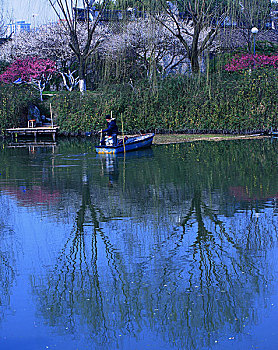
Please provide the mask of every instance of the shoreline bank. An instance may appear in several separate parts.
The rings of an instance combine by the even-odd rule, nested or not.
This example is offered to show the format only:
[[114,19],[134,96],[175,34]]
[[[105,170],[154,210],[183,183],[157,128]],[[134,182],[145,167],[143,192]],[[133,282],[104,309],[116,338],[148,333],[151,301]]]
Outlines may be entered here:
[[261,139],[269,137],[272,137],[269,135],[263,135],[259,134],[249,135],[231,135],[209,134],[156,134],[154,138],[153,144],[158,145],[175,144],[188,142],[205,141],[215,141],[234,140],[238,140],[245,139],[243,140],[252,139]]
[[[238,134],[240,135],[232,134],[234,135],[228,134],[182,134],[175,133],[171,134],[155,134],[153,141],[153,145],[165,145],[185,143],[189,142],[206,141],[215,141],[213,142],[236,140],[264,139],[265,138],[272,137],[272,135],[266,134],[267,135],[259,134]],[[89,136],[81,135],[75,134],[77,135],[65,135],[61,134],[56,138],[61,140],[68,139],[83,139],[98,138],[97,133]],[[0,135],[0,142],[6,140],[10,137],[4,137]],[[135,135],[128,134],[126,136],[130,137]],[[42,139],[43,137],[38,138]]]

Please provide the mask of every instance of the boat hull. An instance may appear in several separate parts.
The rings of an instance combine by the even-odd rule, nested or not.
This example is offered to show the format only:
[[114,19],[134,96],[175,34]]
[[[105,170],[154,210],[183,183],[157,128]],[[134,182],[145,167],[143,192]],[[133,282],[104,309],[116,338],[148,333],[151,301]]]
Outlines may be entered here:
[[136,150],[149,147],[152,145],[154,134],[145,134],[147,135],[142,135],[129,138],[128,139],[125,143],[124,145],[116,146],[96,146],[96,152],[99,154],[114,154],[127,152]]

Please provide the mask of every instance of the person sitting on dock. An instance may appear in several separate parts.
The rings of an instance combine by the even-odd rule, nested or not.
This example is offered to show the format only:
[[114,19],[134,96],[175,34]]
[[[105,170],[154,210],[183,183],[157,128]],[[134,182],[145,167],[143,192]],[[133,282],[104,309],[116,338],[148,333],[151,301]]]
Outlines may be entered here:
[[28,103],[28,128],[30,124],[29,121],[33,121],[32,125],[35,126],[42,126],[42,117],[40,111],[38,107],[31,103]]
[[100,131],[98,132],[102,134],[101,144],[100,142],[100,144],[104,146],[106,145],[105,139],[106,135],[108,136],[112,136],[113,142],[113,146],[117,146],[117,141],[118,127],[116,123],[116,120],[109,115],[106,115],[105,117],[107,124],[107,128]]

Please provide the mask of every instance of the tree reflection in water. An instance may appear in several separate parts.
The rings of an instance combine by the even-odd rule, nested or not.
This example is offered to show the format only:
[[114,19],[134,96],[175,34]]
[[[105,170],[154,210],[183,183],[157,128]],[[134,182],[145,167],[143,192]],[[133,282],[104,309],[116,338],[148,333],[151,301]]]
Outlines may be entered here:
[[[239,222],[238,218],[227,222],[221,221],[217,216],[216,211],[211,209],[202,199],[201,191],[197,189],[194,193],[191,206],[187,214],[180,224],[182,228],[181,232],[176,228],[165,240],[155,247],[153,254],[164,257],[161,273],[156,279],[160,281],[158,294],[152,294],[152,306],[157,305],[159,332],[165,336],[166,342],[175,342],[178,348],[198,349],[204,346],[211,346],[221,335],[229,333],[234,336],[239,333],[244,332],[244,328],[247,323],[253,323],[257,321],[256,307],[260,304],[264,304],[264,299],[269,292],[269,281],[273,278],[271,267],[267,267],[266,258],[263,256],[277,239],[277,229],[273,230],[275,226],[275,219],[270,223],[271,215],[256,218],[257,228],[251,237],[252,247],[242,237],[248,237],[253,218],[252,210],[246,212],[251,218],[247,217]],[[189,243],[185,241],[185,236],[192,236],[193,231],[196,237]]]
[[[86,335],[102,348],[119,348],[119,334],[131,337],[140,337],[140,333],[147,329],[178,348],[199,349],[203,346],[210,346],[224,334],[235,335],[244,332],[246,323],[252,324],[257,321],[256,303],[263,303],[268,291],[268,285],[271,275],[263,255],[269,247],[277,241],[276,232],[267,214],[257,217],[252,208],[247,209],[245,216],[241,215],[230,220],[219,215],[202,199],[203,191],[196,187],[189,208],[179,227],[174,228],[162,242],[156,242],[146,257],[128,257],[120,241],[121,237],[113,243],[109,236],[109,225],[113,225],[114,231],[122,230],[128,235],[129,226],[123,221],[118,221],[106,216],[92,202],[91,188],[88,183],[88,176],[83,176],[81,205],[76,215],[75,226],[61,253],[53,270],[48,272],[47,280],[35,281],[33,288],[39,299],[40,314],[53,326],[63,332]],[[155,236],[160,224],[156,222],[151,233]],[[185,237],[190,237],[189,241],[185,242]],[[133,266],[129,261],[134,258]]]

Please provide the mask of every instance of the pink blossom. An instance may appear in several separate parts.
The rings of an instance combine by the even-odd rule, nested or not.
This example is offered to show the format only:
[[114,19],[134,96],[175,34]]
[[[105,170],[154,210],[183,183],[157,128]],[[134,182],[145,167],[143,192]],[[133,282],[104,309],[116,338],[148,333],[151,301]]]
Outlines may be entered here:
[[0,81],[6,83],[11,83],[15,81],[20,78],[24,82],[30,82],[34,80],[38,80],[44,78],[47,76],[51,75],[56,72],[56,66],[55,62],[49,59],[44,59],[33,57],[29,57],[22,60],[19,59],[14,62],[7,68],[5,72],[0,75]]
[[229,64],[225,65],[225,70],[231,72],[242,71],[250,68],[255,69],[263,67],[273,67],[277,69],[278,67],[278,55],[269,56],[265,55],[254,55],[248,54],[250,55],[239,56],[235,56],[231,61]]

